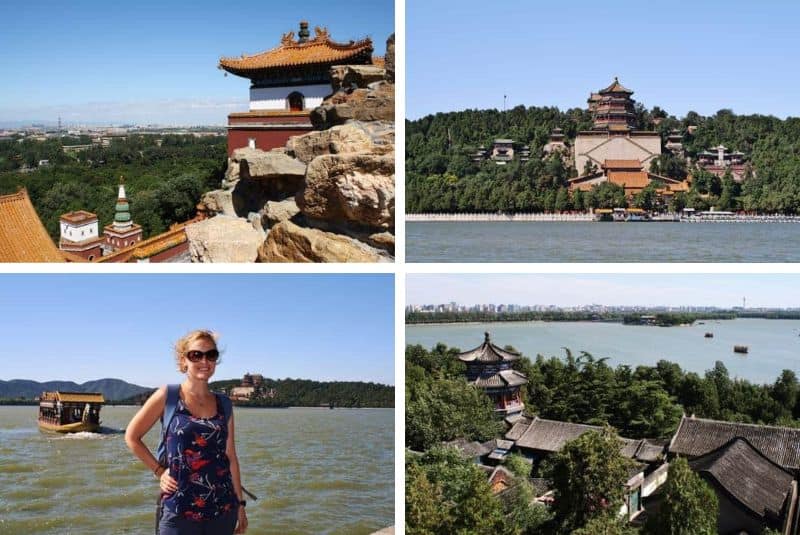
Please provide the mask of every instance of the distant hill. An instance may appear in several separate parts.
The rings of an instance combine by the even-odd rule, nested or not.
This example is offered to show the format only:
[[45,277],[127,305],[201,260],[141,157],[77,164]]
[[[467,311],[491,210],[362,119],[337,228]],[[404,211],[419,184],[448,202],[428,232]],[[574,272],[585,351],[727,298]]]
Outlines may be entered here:
[[18,379],[7,381],[0,380],[0,399],[17,399],[21,398],[32,399],[40,395],[44,391],[62,390],[80,392],[101,392],[108,402],[126,399],[152,390],[152,389],[129,383],[119,379],[105,378],[80,384],[70,381],[55,381],[41,382]]

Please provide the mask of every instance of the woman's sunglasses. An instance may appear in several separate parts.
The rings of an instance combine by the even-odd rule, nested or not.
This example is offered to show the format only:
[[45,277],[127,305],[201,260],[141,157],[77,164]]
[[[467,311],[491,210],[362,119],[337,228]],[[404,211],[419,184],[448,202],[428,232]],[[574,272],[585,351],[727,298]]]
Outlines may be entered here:
[[219,352],[217,349],[214,349],[203,352],[204,351],[194,350],[189,351],[185,354],[187,359],[194,363],[199,362],[204,356],[208,362],[216,362],[219,357]]

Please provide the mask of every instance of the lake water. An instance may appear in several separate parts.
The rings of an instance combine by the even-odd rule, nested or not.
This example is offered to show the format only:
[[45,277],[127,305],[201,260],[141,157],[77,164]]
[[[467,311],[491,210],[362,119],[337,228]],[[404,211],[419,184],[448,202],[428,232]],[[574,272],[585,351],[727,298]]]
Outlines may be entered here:
[[674,223],[658,222],[634,223],[554,222],[406,222],[406,261],[411,262],[743,262],[800,262],[800,223]]
[[[583,322],[519,322],[424,325],[410,325],[406,327],[406,344],[420,344],[429,349],[439,342],[465,350],[471,349],[482,343],[485,331],[490,331],[493,342],[501,346],[511,345],[533,360],[539,354],[546,356],[565,356],[564,347],[570,348],[575,356],[585,350],[597,358],[610,357],[609,364],[614,367],[620,364],[637,365],[653,365],[662,359],[678,363],[684,370],[702,373],[714,366],[715,360],[723,361],[732,377],[736,376],[758,383],[773,383],[783,369],[790,369],[800,376],[800,321],[753,319],[738,319],[722,321],[708,321],[701,325],[678,327],[632,326],[615,323]],[[733,345],[749,345],[749,353],[745,355],[733,353]],[[712,332],[715,336],[709,339],[704,337],[705,332]]]
[[[394,524],[394,411],[390,409],[236,409],[237,449],[245,487],[260,499],[254,502],[248,499],[249,534],[367,534]],[[158,485],[145,466],[128,451],[121,431],[136,411],[136,407],[104,407],[101,414],[105,430],[117,433],[61,435],[41,433],[36,426],[37,407],[0,406],[0,534],[152,534]],[[158,423],[144,439],[154,449],[158,438]]]

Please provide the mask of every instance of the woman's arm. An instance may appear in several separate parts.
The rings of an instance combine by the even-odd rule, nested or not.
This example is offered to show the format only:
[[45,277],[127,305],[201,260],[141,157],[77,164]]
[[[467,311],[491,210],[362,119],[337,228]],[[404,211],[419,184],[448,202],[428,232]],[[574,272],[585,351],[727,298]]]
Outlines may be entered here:
[[[234,429],[234,417],[232,413],[228,422],[228,435],[226,447],[226,453],[228,457],[234,490],[238,500],[242,502],[243,498],[240,470],[238,459],[235,448]],[[236,529],[233,533],[240,534],[245,533],[248,523],[244,507],[238,507],[238,520]]]
[[128,424],[125,434],[125,440],[128,447],[159,479],[162,490],[168,493],[174,492],[177,488],[177,483],[169,474],[169,470],[161,470],[159,462],[141,439],[153,426],[159,419],[165,408],[166,400],[166,387],[161,387],[149,398]]

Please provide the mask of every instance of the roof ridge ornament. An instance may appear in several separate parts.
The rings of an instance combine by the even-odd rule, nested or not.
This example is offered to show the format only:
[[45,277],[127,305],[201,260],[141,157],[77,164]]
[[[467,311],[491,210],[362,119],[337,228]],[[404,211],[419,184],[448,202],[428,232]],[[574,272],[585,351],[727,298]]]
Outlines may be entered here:
[[330,39],[330,35],[327,27],[315,26],[315,36],[312,42],[318,42],[328,40]]
[[282,35],[281,40],[281,45],[286,46],[291,46],[297,44],[297,43],[294,39],[294,31],[290,31]]
[[487,330],[484,334],[485,334],[485,343],[490,343],[490,334]]

